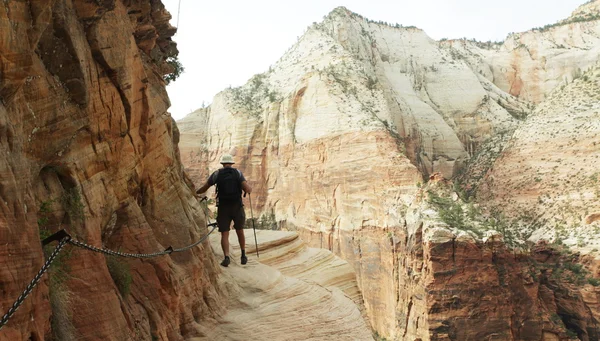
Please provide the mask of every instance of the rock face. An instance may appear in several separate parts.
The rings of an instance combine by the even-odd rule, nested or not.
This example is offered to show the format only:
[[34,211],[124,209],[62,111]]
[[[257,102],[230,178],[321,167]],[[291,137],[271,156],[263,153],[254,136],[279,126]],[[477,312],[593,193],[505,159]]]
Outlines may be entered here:
[[598,217],[600,212],[600,64],[597,63],[573,82],[563,85],[551,94],[517,130],[507,145],[502,149],[478,190],[478,197],[488,206],[503,212],[509,217],[522,219],[529,223],[526,229],[519,227],[525,239],[529,238],[534,241],[541,239],[563,242],[588,252],[600,247],[600,222]]
[[[0,310],[5,313],[44,263],[40,237],[65,228],[77,239],[90,244],[133,253],[149,253],[190,244],[206,233],[204,214],[194,198],[179,158],[177,128],[167,111],[169,104],[162,77],[168,69],[163,61],[178,52],[170,38],[176,30],[168,24],[170,16],[159,1],[130,1],[36,0],[32,1],[5,1],[0,7],[0,219]],[[220,297],[215,285],[217,271],[206,242],[185,253],[147,260],[110,259],[100,254],[68,246],[51,268],[49,278],[45,277],[0,333],[0,340],[176,340],[197,335],[198,322],[219,312]]]
[[492,82],[503,91],[519,98],[536,104],[543,102],[551,91],[565,82],[570,82],[575,78],[580,77],[583,72],[596,63],[600,50],[600,6],[598,1],[590,1],[575,11],[570,17],[557,23],[521,33],[511,33],[503,43],[483,43],[471,41],[447,41],[441,43],[444,48],[455,51],[476,71]]
[[[435,42],[418,29],[372,22],[344,8],[335,9],[322,23],[314,24],[267,73],[254,76],[245,86],[220,92],[208,108],[201,109],[180,121],[182,159],[194,182],[204,182],[208,173],[218,167],[219,155],[231,152],[253,186],[254,213],[282,229],[295,230],[310,246],[326,248],[350,263],[355,269],[371,326],[379,335],[396,340],[482,340],[496,336],[502,340],[562,340],[573,334],[589,341],[598,337],[596,288],[590,284],[580,289],[564,280],[563,273],[545,268],[586,261],[591,283],[595,283],[597,263],[577,257],[565,260],[544,243],[535,249],[528,242],[555,239],[544,223],[516,216],[511,198],[535,208],[533,218],[565,211],[559,205],[547,212],[531,189],[539,182],[524,182],[532,169],[545,170],[543,163],[523,164],[530,159],[542,161],[541,147],[558,159],[571,161],[561,177],[576,169],[578,180],[566,188],[571,197],[581,194],[573,211],[580,220],[596,224],[598,195],[592,182],[579,190],[583,180],[594,178],[598,148],[593,148],[597,133],[595,120],[597,95],[594,66],[600,54],[599,1],[591,1],[561,23],[513,35],[499,44],[460,40]],[[466,233],[463,227],[440,221],[435,212],[432,219],[414,218],[427,210],[420,184],[438,171],[444,177],[461,179],[469,194],[474,194],[488,211],[477,225],[478,236]],[[484,235],[488,229],[502,230],[504,242],[497,244],[495,234]],[[581,98],[579,108],[568,108],[572,98]],[[535,317],[522,307],[536,305]],[[566,109],[572,114],[563,130]],[[540,183],[551,187],[553,177]],[[535,273],[536,279],[528,280],[526,273]],[[553,133],[564,142],[550,139]]]
[[[460,200],[448,205],[436,206],[436,198],[452,190],[444,180],[433,179],[419,194],[407,214],[407,228],[391,236],[397,261],[399,299],[395,339],[450,340],[484,340],[488,339],[509,340],[566,340],[574,336],[581,340],[595,340],[599,338],[597,304],[597,282],[585,279],[590,273],[576,263],[590,264],[590,258],[570,253],[563,254],[555,247],[542,243],[536,245],[527,250],[509,248],[502,234],[493,230],[486,231],[483,225],[465,223],[473,213],[449,216],[448,212],[461,205]],[[451,226],[449,219],[455,219]]]
[[[434,204],[436,196],[451,198],[452,186],[440,177],[429,181],[426,187],[419,190],[415,199],[407,211],[405,228],[398,229],[364,229],[348,234],[341,232],[333,250],[351,263],[355,268],[372,328],[387,339],[398,340],[484,340],[488,339],[511,340],[567,340],[575,335],[581,340],[595,340],[599,338],[598,317],[598,262],[592,258],[541,242],[527,249],[513,248],[501,233],[482,223],[465,223],[473,213],[460,199],[443,209]],[[302,239],[318,246],[320,235],[304,231]],[[463,207],[459,219],[455,210],[458,205]]]
[[[232,262],[219,278],[219,286],[229,293],[227,314],[216,319],[213,324],[205,324],[206,330],[203,337],[191,338],[190,341],[211,340],[349,340],[373,340],[370,330],[362,317],[358,307],[362,306],[362,300],[352,267],[346,262],[323,249],[308,248],[294,232],[269,231],[259,230],[257,234],[260,257],[257,262],[254,245],[248,245],[247,252],[250,261],[244,266],[239,264],[239,245],[231,239],[233,247]],[[217,257],[222,258],[219,236],[212,236],[211,240],[214,250],[218,250]],[[252,230],[246,230],[247,241],[251,239]]]

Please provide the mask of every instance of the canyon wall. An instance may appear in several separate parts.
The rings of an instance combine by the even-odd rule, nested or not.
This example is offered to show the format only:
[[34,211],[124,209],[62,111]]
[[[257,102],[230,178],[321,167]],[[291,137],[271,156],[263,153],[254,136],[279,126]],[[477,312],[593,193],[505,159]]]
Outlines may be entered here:
[[481,185],[477,190],[477,198],[489,208],[502,212],[507,216],[527,223],[514,226],[520,230],[521,238],[535,240],[544,239],[563,243],[588,253],[596,254],[600,244],[600,64],[597,63],[575,80],[558,88],[548,96],[516,131],[509,143],[498,154],[492,166],[485,174]]
[[566,82],[570,82],[596,63],[600,52],[600,14],[600,6],[598,1],[590,1],[580,7],[564,20],[524,32],[511,33],[504,42],[478,42],[471,40],[450,40],[440,41],[441,46],[469,64],[472,69],[492,82],[504,92],[535,104],[545,101],[549,93]]
[[[165,60],[178,54],[171,37],[176,30],[168,23],[171,17],[160,1],[116,0],[95,1],[73,0],[36,0],[32,1],[4,1],[0,8],[0,224],[0,309],[4,315],[45,261],[39,238],[65,228],[74,238],[92,245],[133,253],[150,253],[191,244],[207,233],[204,214],[193,195],[193,186],[183,171],[177,146],[180,132],[166,109],[170,106],[162,75],[171,71]],[[113,258],[71,246],[66,247],[44,278],[0,333],[0,340],[177,340],[198,334],[198,322],[222,311],[219,294],[215,288],[217,269],[206,242],[186,252],[148,260]]]
[[[309,340],[313,341],[337,339],[342,340],[373,340],[372,332],[365,320],[361,294],[358,288],[353,268],[346,262],[324,249],[307,247],[295,232],[256,230],[257,244],[253,241],[246,246],[250,261],[245,265],[239,265],[240,250],[239,245],[232,237],[232,262],[219,278],[219,286],[228,292],[229,308],[227,313],[205,325],[206,334],[201,337],[191,339],[188,341],[217,340]],[[220,236],[211,234],[211,242],[218,257],[223,257],[220,248]],[[255,257],[256,245],[258,245],[260,257]],[[246,235],[252,234],[252,230],[246,229]]]
[[[480,340],[493,337],[502,340],[565,340],[574,334],[584,341],[598,338],[597,319],[596,261],[581,255],[563,256],[554,246],[530,244],[539,240],[553,241],[553,234],[532,236],[535,226],[518,231],[525,224],[507,224],[501,217],[513,218],[512,207],[494,199],[513,194],[506,187],[494,185],[499,177],[518,186],[511,176],[530,177],[529,168],[507,162],[511,148],[518,146],[532,154],[545,146],[528,144],[533,136],[550,125],[559,130],[564,107],[554,107],[553,97],[569,97],[598,61],[600,31],[598,1],[591,1],[559,24],[512,35],[504,42],[495,44],[462,40],[434,41],[418,28],[374,22],[343,8],[334,9],[322,22],[313,24],[269,71],[252,77],[246,85],[220,92],[209,107],[198,110],[180,121],[182,160],[195,183],[203,183],[224,152],[233,154],[253,188],[253,212],[270,228],[294,230],[311,246],[329,249],[354,266],[371,325],[380,336],[396,340]],[[456,178],[468,193],[481,201],[484,217],[476,226],[477,234],[442,218],[445,214],[441,208],[432,208],[424,184],[434,173],[436,178]],[[594,88],[586,87],[589,99],[581,103],[582,121],[563,134],[586,145],[588,165],[579,165],[581,178],[593,176],[595,149]],[[572,262],[585,262],[590,280],[567,282],[559,269]],[[547,141],[558,159],[565,152],[559,142]],[[588,207],[598,196],[585,189]],[[576,136],[583,123],[588,132],[582,140]],[[523,195],[530,205],[538,205],[536,196]],[[445,190],[457,203],[463,194]],[[553,107],[554,116],[541,114],[545,107]],[[583,217],[594,221],[593,208]]]

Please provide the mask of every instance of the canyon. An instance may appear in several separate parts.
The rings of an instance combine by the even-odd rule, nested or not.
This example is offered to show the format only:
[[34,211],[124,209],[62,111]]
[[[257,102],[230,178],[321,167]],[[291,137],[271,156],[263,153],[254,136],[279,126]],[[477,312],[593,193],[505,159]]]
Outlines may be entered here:
[[598,239],[600,209],[598,173],[599,142],[600,1],[589,1],[560,22],[520,33],[511,33],[504,42],[480,42],[467,39],[434,41],[418,28],[372,21],[341,6],[310,28],[266,73],[257,74],[241,87],[224,89],[209,105],[179,120],[181,159],[193,183],[202,184],[223,153],[231,153],[253,187],[253,208],[263,228],[295,231],[310,247],[325,248],[348,262],[355,270],[368,319],[377,337],[392,340],[543,340],[598,340]]
[[[372,339],[379,340],[598,340],[600,336],[600,263],[598,259],[600,224],[600,119],[600,0],[588,1],[559,23],[509,35],[504,42],[431,39],[421,29],[372,21],[340,6],[310,28],[266,73],[255,75],[243,87],[224,89],[210,104],[175,123],[170,114],[165,82],[176,72],[177,49],[171,17],[160,0],[22,0],[0,4],[0,269],[0,310],[7,311],[43,265],[56,243],[43,247],[39,241],[64,229],[74,239],[95,247],[131,254],[182,251],[149,258],[121,258],[67,244],[39,283],[0,332],[0,340],[47,340]],[[247,230],[249,266],[238,266],[239,249],[233,244],[234,263],[226,269],[219,266],[219,234],[208,235],[212,212],[193,195],[224,153],[231,153],[253,187],[252,204],[259,243],[254,245]]]
[[[250,259],[248,264],[243,266],[238,263],[240,254],[238,243],[232,242],[232,262],[219,278],[219,284],[228,294],[227,313],[204,325],[204,336],[190,339],[190,341],[211,340],[325,340],[333,338],[348,340],[372,340],[371,331],[363,317],[364,307],[353,269],[348,263],[333,255],[330,251],[319,248],[310,248],[293,232],[271,231],[260,230],[256,232],[259,255],[255,256],[256,247],[253,241],[247,248]],[[212,245],[219,259],[224,255],[220,251],[220,236],[211,236]],[[252,235],[252,229],[245,230],[247,236]]]

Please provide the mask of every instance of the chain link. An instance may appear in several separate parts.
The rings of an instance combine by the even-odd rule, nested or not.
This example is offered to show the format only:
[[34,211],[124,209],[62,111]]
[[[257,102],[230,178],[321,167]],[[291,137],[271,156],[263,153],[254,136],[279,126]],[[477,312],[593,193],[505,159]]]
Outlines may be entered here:
[[172,253],[172,249],[168,249],[164,251],[160,252],[153,253],[147,254],[139,254],[125,253],[96,247],[77,240],[72,239],[68,242],[72,245],[86,249],[94,252],[101,253],[108,255],[124,257],[131,258],[150,258],[164,255]]
[[176,249],[172,249],[172,252],[181,252],[186,251],[196,246],[201,243],[209,237],[209,236],[217,227],[216,223],[212,223],[214,224],[209,224],[209,226],[213,226],[212,230],[198,241],[195,243],[185,247]]
[[149,258],[166,255],[175,252],[181,252],[186,251],[196,246],[206,240],[216,228],[216,222],[208,225],[213,226],[212,230],[198,241],[193,244],[182,248],[174,249],[171,247],[167,248],[165,251],[147,254],[140,254],[124,253],[111,250],[98,248],[87,244],[77,240],[72,239],[68,234],[60,240],[58,245],[54,250],[46,262],[39,271],[38,273],[26,288],[13,305],[3,317],[0,321],[0,331],[32,291],[38,283],[43,275],[48,269],[60,251],[67,243],[79,247],[95,252],[101,253],[114,256],[118,256],[130,258]]
[[[59,239],[59,243],[45,263],[34,278],[29,284],[24,291],[0,321],[0,331],[8,321],[23,303],[28,296],[39,282],[41,278],[48,269],[60,251],[67,243],[79,247],[95,252],[101,253],[114,256],[118,256],[130,258],[149,258],[166,255],[175,252],[181,252],[186,251],[196,246],[206,240],[209,236],[217,227],[217,223],[209,223],[207,227],[213,226],[212,230],[195,243],[182,248],[174,249],[170,246],[164,251],[147,254],[138,254],[126,253],[95,247],[74,239],[64,230],[60,231],[43,241],[43,245]],[[205,207],[204,212],[208,221],[208,213]]]
[[31,282],[29,284],[21,295],[20,295],[12,306],[0,321],[0,331],[12,316],[18,309],[22,304],[38,283],[43,275],[48,269],[58,254],[65,245],[70,239],[69,235],[61,240],[48,259]]
[[167,248],[165,251],[147,254],[137,254],[127,253],[100,248],[96,247],[74,239],[70,239],[69,242],[72,245],[80,247],[94,252],[101,253],[108,255],[124,257],[129,258],[151,258],[165,255],[170,254],[174,252],[181,252],[186,251],[196,246],[206,240],[213,231],[217,228],[215,223],[208,225],[213,226],[212,230],[198,241],[192,244],[182,248],[173,249],[172,247]]

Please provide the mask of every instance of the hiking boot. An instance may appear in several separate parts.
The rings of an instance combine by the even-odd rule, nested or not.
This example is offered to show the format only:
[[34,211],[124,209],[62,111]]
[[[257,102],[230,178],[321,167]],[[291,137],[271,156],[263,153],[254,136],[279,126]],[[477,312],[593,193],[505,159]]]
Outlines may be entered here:
[[228,266],[230,263],[230,258],[229,256],[225,256],[224,260],[221,262],[221,266],[228,267]]
[[245,255],[242,255],[241,258],[241,264],[244,265],[247,263],[248,259]]

